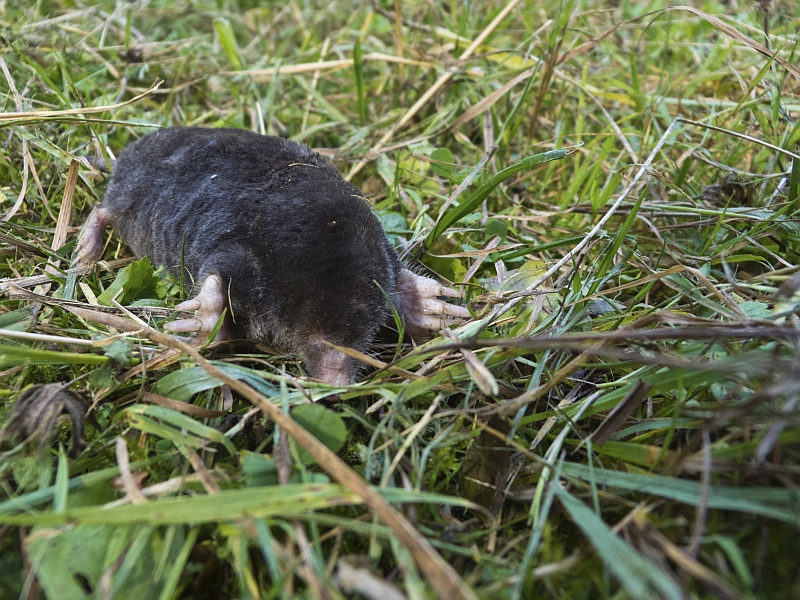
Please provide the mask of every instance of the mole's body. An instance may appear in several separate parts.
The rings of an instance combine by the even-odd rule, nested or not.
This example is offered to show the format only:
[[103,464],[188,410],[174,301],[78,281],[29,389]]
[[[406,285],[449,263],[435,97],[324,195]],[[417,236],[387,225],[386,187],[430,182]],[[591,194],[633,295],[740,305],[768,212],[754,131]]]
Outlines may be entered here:
[[466,310],[435,299],[455,292],[403,268],[371,208],[357,188],[344,181],[332,165],[305,146],[279,138],[232,129],[172,128],[148,135],[127,148],[120,156],[103,203],[93,212],[79,242],[81,262],[91,263],[100,256],[104,226],[109,221],[138,256],[146,256],[178,275],[182,248],[184,265],[200,292],[177,309],[195,311],[195,317],[170,323],[171,331],[194,331],[207,336],[225,308],[229,309],[223,336],[245,338],[301,352],[311,375],[335,384],[351,383],[357,363],[322,341],[365,351],[391,313],[388,297],[403,316],[412,335],[436,331],[456,317],[469,316]]

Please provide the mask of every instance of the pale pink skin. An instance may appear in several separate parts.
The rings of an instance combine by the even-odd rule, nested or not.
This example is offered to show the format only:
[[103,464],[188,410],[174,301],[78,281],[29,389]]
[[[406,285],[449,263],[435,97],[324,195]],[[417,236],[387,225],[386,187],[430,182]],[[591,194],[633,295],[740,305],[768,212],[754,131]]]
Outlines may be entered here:
[[76,248],[78,252],[77,259],[78,264],[89,268],[100,258],[103,248],[103,234],[109,219],[108,213],[103,207],[96,207],[91,213],[83,229]]
[[[464,307],[453,305],[438,297],[459,297],[458,291],[447,287],[430,278],[418,275],[404,268],[399,274],[396,286],[397,309],[405,324],[406,332],[415,337],[430,337],[450,325],[459,324],[470,317],[469,311]],[[215,274],[204,279],[197,295],[175,307],[177,311],[194,312],[193,317],[165,323],[164,329],[171,332],[196,334],[196,340],[201,343],[205,342],[222,316],[224,310],[228,305],[227,294],[222,277]],[[314,374],[318,379],[333,385],[348,385],[353,383],[355,360],[324,344],[321,339],[308,341],[322,356]],[[77,247],[77,262],[89,268],[100,256],[103,249],[103,233],[110,217],[104,208],[98,206],[92,212],[81,234]],[[227,340],[228,333],[223,324],[215,340]]]

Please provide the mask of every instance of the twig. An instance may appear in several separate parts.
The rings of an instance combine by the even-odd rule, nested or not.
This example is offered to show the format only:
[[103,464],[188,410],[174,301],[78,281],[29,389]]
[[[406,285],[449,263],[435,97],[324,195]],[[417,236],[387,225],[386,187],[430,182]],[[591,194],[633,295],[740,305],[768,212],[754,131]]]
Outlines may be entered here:
[[29,118],[54,117],[69,115],[77,115],[96,114],[114,110],[134,103],[154,93],[161,85],[164,81],[157,81],[149,88],[144,92],[127,101],[111,105],[98,107],[84,107],[62,110],[52,110],[6,113],[0,113],[0,121]]

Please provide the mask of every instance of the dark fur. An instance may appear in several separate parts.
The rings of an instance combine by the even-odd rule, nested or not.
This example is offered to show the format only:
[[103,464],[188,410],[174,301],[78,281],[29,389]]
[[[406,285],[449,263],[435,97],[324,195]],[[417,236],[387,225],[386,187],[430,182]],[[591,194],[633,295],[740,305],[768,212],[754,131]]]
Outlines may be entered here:
[[218,273],[229,286],[233,335],[302,351],[313,371],[314,355],[318,338],[364,351],[390,313],[388,302],[378,285],[392,298],[401,265],[374,212],[356,187],[344,181],[334,166],[302,144],[234,129],[172,128],[146,136],[129,147],[120,155],[103,206],[110,212],[110,221],[137,256],[146,256],[178,275],[182,242],[185,238],[184,265],[198,287],[207,275]]

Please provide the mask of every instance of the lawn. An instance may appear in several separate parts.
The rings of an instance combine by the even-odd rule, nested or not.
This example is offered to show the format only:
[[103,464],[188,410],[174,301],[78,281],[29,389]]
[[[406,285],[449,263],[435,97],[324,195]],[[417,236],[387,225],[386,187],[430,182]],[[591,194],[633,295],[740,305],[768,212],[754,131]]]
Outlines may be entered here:
[[[373,1],[263,0],[0,0],[0,598],[97,599],[342,598],[797,599],[800,595],[800,10],[798,2],[694,1],[689,7],[660,1],[453,0]],[[107,234],[102,261],[88,272],[73,265],[80,228],[105,193],[112,163],[127,145],[161,127],[189,126],[239,128],[305,143],[333,162],[370,202],[406,265],[459,291],[473,318],[429,340],[381,336],[355,385],[336,387],[309,378],[297,354],[245,341],[190,345],[162,333],[193,285],[132,254],[117,234]]]

